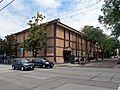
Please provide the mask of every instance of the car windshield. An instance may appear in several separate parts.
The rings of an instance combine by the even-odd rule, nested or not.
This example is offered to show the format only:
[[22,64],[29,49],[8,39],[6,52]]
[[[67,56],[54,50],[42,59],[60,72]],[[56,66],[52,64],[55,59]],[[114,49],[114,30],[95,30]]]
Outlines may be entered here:
[[21,62],[23,63],[27,63],[30,62],[26,59],[22,59]]
[[41,60],[44,62],[47,60],[43,59]]
[[48,61],[42,58],[36,58],[36,60],[39,60],[44,62],[46,61]]

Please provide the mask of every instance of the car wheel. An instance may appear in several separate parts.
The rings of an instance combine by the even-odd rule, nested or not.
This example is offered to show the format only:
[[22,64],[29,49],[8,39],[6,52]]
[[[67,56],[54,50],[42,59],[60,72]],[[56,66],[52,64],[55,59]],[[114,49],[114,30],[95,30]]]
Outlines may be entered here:
[[45,68],[47,66],[43,65],[42,64],[42,68]]
[[53,68],[53,66],[50,66],[50,68]]
[[24,67],[21,67],[21,71],[24,71]]
[[34,68],[31,69],[34,70]]
[[15,68],[16,67],[12,66],[12,69],[15,70]]

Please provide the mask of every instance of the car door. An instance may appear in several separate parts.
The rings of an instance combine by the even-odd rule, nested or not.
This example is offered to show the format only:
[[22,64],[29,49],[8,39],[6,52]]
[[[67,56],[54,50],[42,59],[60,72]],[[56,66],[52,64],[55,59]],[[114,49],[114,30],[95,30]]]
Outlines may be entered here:
[[41,58],[39,60],[39,66],[42,66],[43,64],[43,62]]
[[40,59],[36,59],[34,62],[35,66],[41,66],[41,62]]
[[21,68],[21,61],[20,60],[16,60],[16,68]]

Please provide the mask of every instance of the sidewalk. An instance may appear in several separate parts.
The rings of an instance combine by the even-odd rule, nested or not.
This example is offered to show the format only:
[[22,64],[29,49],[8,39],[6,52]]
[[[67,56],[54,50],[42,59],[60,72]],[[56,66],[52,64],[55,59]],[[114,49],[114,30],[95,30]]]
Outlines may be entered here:
[[78,67],[82,66],[80,67],[89,66],[93,66],[93,63],[86,63],[85,65],[77,64],[65,63],[61,63],[63,64],[55,64],[55,67]]
[[89,67],[102,68],[119,68],[119,65],[117,65],[117,60],[115,59],[107,59],[101,60],[99,59],[98,61],[94,60],[92,60],[89,62],[88,62],[84,65],[79,64],[75,63],[77,64],[65,63],[59,64],[55,64],[55,67]]

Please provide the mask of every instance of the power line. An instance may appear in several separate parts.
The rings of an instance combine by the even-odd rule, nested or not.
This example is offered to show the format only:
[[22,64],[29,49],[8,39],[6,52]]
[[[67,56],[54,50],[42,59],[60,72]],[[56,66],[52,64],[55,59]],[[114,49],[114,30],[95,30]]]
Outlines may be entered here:
[[11,4],[14,0],[13,0],[0,9],[0,11],[1,11]]
[[71,11],[66,13],[67,14],[61,14],[64,15],[75,12],[86,8],[90,7],[99,3],[100,2],[96,2],[96,3],[91,4],[85,7],[74,10]]
[[65,19],[75,16],[88,12],[89,12],[96,9],[100,8],[101,7],[96,7],[98,8],[95,8],[82,12],[72,15],[68,16],[69,17],[62,18],[60,19]]
[[1,0],[0,3],[4,1],[2,0]]

